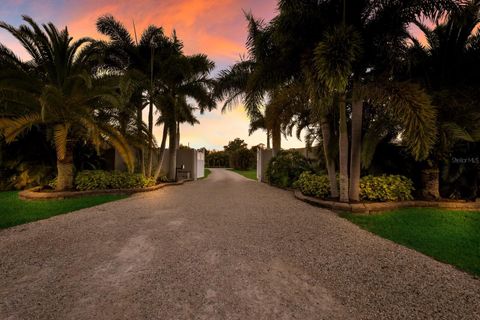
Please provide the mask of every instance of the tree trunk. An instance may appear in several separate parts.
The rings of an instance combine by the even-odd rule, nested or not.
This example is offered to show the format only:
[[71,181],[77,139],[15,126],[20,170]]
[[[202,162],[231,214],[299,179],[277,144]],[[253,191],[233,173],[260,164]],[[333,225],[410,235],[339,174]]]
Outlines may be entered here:
[[180,122],[177,122],[176,129],[176,133],[177,137],[176,142],[176,149],[178,150],[180,146]]
[[270,143],[270,139],[271,133],[269,129],[267,129],[267,149],[270,149],[271,148]]
[[148,122],[148,127],[149,133],[148,131],[149,136],[148,147],[148,155],[147,166],[146,175],[150,177],[152,174],[153,154],[153,103],[150,99],[149,107]]
[[67,143],[67,146],[65,156],[63,159],[59,159],[57,154],[57,178],[55,191],[59,191],[70,190],[74,188],[74,175],[73,152],[73,147]]
[[176,180],[177,155],[177,151],[176,147],[177,143],[176,121],[172,121],[174,123],[170,124],[169,133],[169,167],[168,178],[172,181]]
[[336,174],[335,162],[333,158],[332,160],[331,149],[332,143],[330,123],[326,117],[321,118],[321,126],[323,145],[324,155],[326,163],[326,167],[329,181],[330,189],[330,194],[332,198],[338,198],[339,196]]
[[363,101],[359,100],[360,101],[353,101],[352,108],[352,134],[351,149],[350,172],[350,180],[349,191],[350,195],[349,197],[351,201],[360,201],[360,187],[361,165],[361,156],[362,134],[363,106]]
[[142,108],[140,105],[137,110],[137,131],[139,142],[140,143],[142,144],[139,151],[140,155],[140,170],[141,174],[145,175],[145,152],[143,142],[142,129],[143,125],[142,112]]
[[154,178],[156,180],[157,180],[161,172],[163,164],[165,150],[166,144],[166,140],[168,133],[168,127],[165,123],[164,125],[163,130],[162,140],[159,152],[159,157],[157,167],[155,171]]
[[427,168],[422,170],[421,174],[422,188],[421,193],[423,198],[429,200],[436,200],[440,199],[439,186],[439,169],[437,164],[432,168]]
[[280,124],[275,123],[272,129],[272,139],[273,151],[272,153],[274,157],[278,154],[281,149],[281,131]]
[[349,187],[348,164],[348,158],[349,145],[347,124],[346,109],[346,95],[345,93],[340,97],[339,104],[339,115],[340,119],[339,128],[339,168],[340,200],[342,202],[348,202],[349,198]]

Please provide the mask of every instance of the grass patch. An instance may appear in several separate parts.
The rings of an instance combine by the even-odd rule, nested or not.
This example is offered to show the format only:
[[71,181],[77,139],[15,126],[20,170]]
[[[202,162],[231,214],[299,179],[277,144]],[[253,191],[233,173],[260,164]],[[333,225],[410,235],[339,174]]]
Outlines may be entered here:
[[211,170],[210,170],[206,168],[204,170],[204,177],[200,179],[205,179],[211,174]]
[[44,219],[57,215],[66,213],[77,210],[94,206],[108,202],[126,198],[126,195],[109,195],[87,196],[79,198],[65,199],[29,201],[19,199],[17,190],[9,192],[0,192],[0,229],[6,228],[26,223]]
[[451,264],[476,276],[480,276],[480,212],[453,211],[429,208],[406,208],[380,214],[370,215],[358,215],[346,213],[341,216],[365,229],[390,240],[416,250],[443,262]]
[[256,169],[244,170],[227,169],[229,170],[237,173],[249,179],[253,180],[257,180],[257,174]]

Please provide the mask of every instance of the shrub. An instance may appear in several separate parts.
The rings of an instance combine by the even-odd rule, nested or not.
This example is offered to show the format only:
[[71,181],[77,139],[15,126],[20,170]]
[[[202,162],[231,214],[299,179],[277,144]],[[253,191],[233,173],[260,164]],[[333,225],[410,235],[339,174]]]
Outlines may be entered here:
[[[366,176],[361,178],[360,185],[360,196],[363,201],[379,201],[383,202],[388,201],[394,201],[413,200],[412,193],[414,191],[413,182],[409,179],[403,176],[397,175],[385,175],[381,176]],[[297,188],[305,195],[321,198],[325,198],[329,196],[329,181],[327,176],[323,175],[316,175],[309,172],[303,172],[298,180],[294,185]]]
[[384,175],[382,176],[366,176],[361,178],[360,185],[360,196],[362,200],[375,201],[392,201],[413,200],[412,193],[414,191],[413,182],[409,179],[403,176],[397,175]]
[[299,153],[295,151],[280,151],[279,154],[271,159],[267,168],[266,176],[270,184],[284,188],[291,187],[294,182],[298,180],[299,176],[305,171],[310,171],[311,168],[306,158]]
[[312,173],[308,172],[303,172],[300,176],[298,180],[293,184],[294,187],[299,189],[304,195],[316,197],[321,198],[325,198],[329,196],[330,192],[329,181],[327,175],[316,175]]
[[75,181],[76,189],[81,191],[88,190],[113,189],[121,189],[142,188],[155,185],[155,180],[152,178],[147,178],[140,174],[132,174],[124,172],[93,170],[86,170],[77,174]]

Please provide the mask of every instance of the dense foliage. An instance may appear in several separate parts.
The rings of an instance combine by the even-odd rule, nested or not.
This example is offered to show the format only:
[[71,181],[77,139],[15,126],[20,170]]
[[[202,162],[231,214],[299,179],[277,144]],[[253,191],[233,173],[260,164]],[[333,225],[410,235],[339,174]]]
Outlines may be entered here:
[[395,175],[384,175],[382,176],[366,176],[361,178],[360,183],[360,195],[362,200],[373,201],[393,201],[412,200],[413,184],[411,180],[403,176]]
[[209,167],[218,167],[225,168],[229,166],[229,155],[224,151],[210,151],[206,156],[206,166]]
[[298,180],[293,184],[294,187],[299,189],[304,195],[309,196],[320,198],[327,198],[330,193],[329,181],[327,175],[317,175],[313,173],[309,172],[303,172],[300,176]]
[[299,153],[295,151],[280,151],[279,154],[271,159],[267,168],[266,176],[270,184],[284,188],[291,187],[295,181],[297,181],[301,174],[305,171],[309,171],[311,167],[306,158]]
[[143,188],[155,185],[155,180],[152,178],[146,178],[141,174],[133,174],[125,172],[106,171],[98,170],[86,170],[88,171],[83,171],[77,174],[75,180],[75,188],[80,191],[91,190],[118,189]]
[[247,170],[255,167],[256,159],[256,155],[251,150],[244,148],[245,149],[241,149],[230,152],[229,159],[231,169],[232,168],[236,170]]
[[[361,199],[365,201],[378,201],[382,202],[412,200],[412,193],[414,190],[413,184],[411,180],[403,176],[397,175],[384,175],[380,176],[366,176],[361,178],[360,183],[360,191]],[[305,172],[300,175],[298,180],[294,183],[294,187],[298,188],[304,195],[322,198],[327,198],[330,192],[328,177],[324,175],[317,175],[309,172]]]
[[[165,35],[161,27],[150,25],[137,37],[130,34],[123,24],[108,14],[97,19],[97,31],[105,37],[102,41],[89,38],[72,39],[67,27],[60,29],[52,23],[38,24],[31,17],[23,16],[24,24],[18,27],[0,21],[0,28],[16,38],[28,55],[24,60],[10,49],[0,43],[0,166],[1,188],[21,188],[42,183],[50,177],[52,171],[56,171],[56,190],[73,189],[76,172],[90,167],[86,158],[74,151],[79,145],[95,150],[97,156],[108,153],[107,147],[116,149],[129,172],[136,172],[147,177],[159,178],[164,157],[169,163],[169,176],[174,177],[181,123],[199,123],[193,114],[197,110],[201,112],[215,108],[215,102],[211,92],[214,82],[209,76],[215,64],[204,54],[186,55],[183,51],[183,44],[174,34],[170,37]],[[160,149],[159,161],[155,161],[157,144],[153,134],[153,125],[163,125],[164,129]],[[15,150],[44,148],[35,156],[28,152],[18,152],[15,159],[9,159],[13,152],[6,153],[16,141],[21,141],[21,146]],[[167,158],[163,156],[168,135],[171,147]],[[141,115],[148,106],[148,120],[144,122]],[[153,114],[158,112],[159,118],[154,123]],[[28,131],[33,128],[36,135],[29,135]],[[39,144],[39,135],[45,142]],[[53,158],[47,154],[53,149]]]
[[[246,15],[248,25],[246,46],[249,52],[240,62],[220,72],[216,92],[219,100],[224,102],[224,110],[232,108],[240,99],[250,119],[250,133],[261,128],[267,132],[267,147],[272,142],[273,156],[280,151],[282,137],[296,134],[298,138],[304,133],[307,144],[317,143],[322,150],[325,167],[319,169],[327,172],[332,197],[344,202],[360,200],[360,179],[362,174],[403,173],[403,169],[378,171],[381,156],[375,156],[387,144],[400,148],[411,178],[418,186],[418,195],[424,198],[459,197],[472,199],[479,196],[479,160],[478,148],[480,137],[479,79],[480,55],[480,2],[476,0],[360,1],[356,0],[308,1],[278,1],[276,16],[268,22],[251,14]],[[452,162],[452,158],[470,161],[460,166]]]

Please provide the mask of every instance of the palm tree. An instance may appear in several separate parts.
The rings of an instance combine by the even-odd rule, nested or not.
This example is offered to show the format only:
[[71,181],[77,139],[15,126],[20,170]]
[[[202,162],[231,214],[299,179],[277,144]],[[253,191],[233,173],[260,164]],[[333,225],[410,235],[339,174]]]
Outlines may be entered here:
[[[153,120],[154,106],[155,82],[160,75],[156,64],[160,55],[165,48],[172,48],[172,43],[164,34],[162,28],[152,25],[148,26],[143,32],[139,42],[135,34],[133,38],[123,24],[110,15],[101,16],[97,21],[97,30],[108,37],[110,41],[107,43],[103,43],[104,55],[103,60],[105,68],[123,71],[128,70],[136,72],[136,80],[139,84],[137,93],[133,95],[137,108],[137,134],[141,140],[143,123],[142,116],[143,109],[148,105],[148,132],[149,136],[147,144],[147,166],[145,169],[145,151],[143,147],[141,149],[141,158],[140,163],[142,173],[150,176],[152,171],[153,147],[154,140],[153,133]],[[142,98],[147,103],[142,103]]]
[[133,158],[128,143],[118,130],[109,124],[99,122],[95,112],[117,102],[114,88],[105,84],[100,77],[92,77],[87,68],[91,55],[95,50],[91,39],[82,38],[74,42],[67,29],[59,30],[51,23],[40,26],[27,16],[23,16],[24,21],[28,24],[16,28],[4,22],[0,22],[0,28],[5,29],[20,42],[32,59],[26,62],[22,61],[10,50],[4,46],[0,46],[0,57],[3,67],[0,73],[0,100],[5,103],[23,107],[22,114],[0,116],[0,129],[7,143],[13,141],[20,134],[34,125],[45,126],[52,134],[52,139],[56,147],[57,163],[57,190],[72,189],[74,173],[73,156],[74,143],[80,139],[87,139],[99,147],[104,139],[112,144],[123,157],[129,169],[133,169]]
[[478,88],[480,84],[478,77],[480,70],[479,66],[480,48],[480,34],[476,27],[480,22],[480,1],[473,0],[466,3],[453,12],[441,23],[437,23],[433,29],[419,21],[415,23],[425,34],[427,41],[427,45],[422,45],[415,37],[411,37],[413,44],[409,49],[409,58],[407,68],[407,76],[412,77],[420,81],[432,98],[438,110],[438,116],[436,124],[438,135],[435,147],[424,164],[422,175],[423,183],[422,195],[426,198],[437,199],[441,197],[439,192],[440,180],[440,164],[450,162],[450,151],[460,142],[472,143],[480,140],[480,114],[477,102],[480,98]]
[[[405,51],[405,42],[408,37],[407,26],[421,15],[433,17],[446,10],[454,10],[457,6],[455,1],[440,1],[418,0],[419,1],[377,3],[366,1],[346,1],[334,3],[332,15],[339,27],[325,36],[316,49],[316,62],[321,82],[330,87],[329,81],[341,79],[341,90],[345,84],[350,96],[352,133],[351,137],[349,181],[341,181],[341,199],[346,202],[347,184],[349,189],[348,198],[354,201],[359,201],[359,188],[361,161],[361,151],[363,128],[363,113],[364,105],[379,97],[382,102],[378,107],[388,107],[400,111],[403,129],[403,141],[418,161],[424,159],[432,147],[435,136],[434,120],[435,113],[428,97],[416,85],[399,80],[399,68],[402,64],[402,56],[398,54]],[[341,139],[340,152],[341,171],[348,172],[348,148],[344,147],[348,139]],[[346,128],[343,113],[343,98],[340,98],[340,136]],[[332,86],[333,92],[341,92],[338,87]],[[400,90],[405,96],[397,94]],[[341,180],[345,175],[340,173]]]
[[197,104],[198,110],[202,113],[206,110],[210,111],[217,106],[211,92],[215,81],[208,76],[214,67],[214,62],[208,59],[206,55],[201,54],[186,56],[182,53],[176,55],[172,55],[166,60],[161,70],[163,75],[160,87],[163,102],[162,111],[164,107],[174,111],[163,118],[164,126],[168,127],[169,145],[169,170],[168,177],[172,180],[176,180],[176,173],[177,165],[176,161],[177,155],[177,147],[179,143],[180,124],[182,121],[196,123],[192,114],[193,110],[191,105],[187,103],[187,99],[191,99]]

